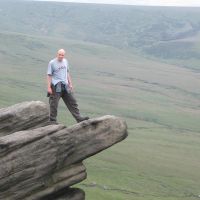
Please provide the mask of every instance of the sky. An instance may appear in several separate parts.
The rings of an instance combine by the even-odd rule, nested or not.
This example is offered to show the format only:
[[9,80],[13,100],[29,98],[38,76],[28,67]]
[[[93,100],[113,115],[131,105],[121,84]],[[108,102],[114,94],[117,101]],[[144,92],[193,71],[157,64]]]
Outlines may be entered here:
[[89,3],[97,3],[112,4],[116,4],[133,5],[138,5],[155,6],[175,6],[192,7],[200,7],[200,0],[40,0],[43,1],[49,1],[66,2],[72,2]]

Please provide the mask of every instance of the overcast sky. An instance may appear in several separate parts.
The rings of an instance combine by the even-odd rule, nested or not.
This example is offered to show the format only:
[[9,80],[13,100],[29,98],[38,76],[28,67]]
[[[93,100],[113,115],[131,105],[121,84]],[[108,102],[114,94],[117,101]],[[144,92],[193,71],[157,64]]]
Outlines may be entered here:
[[137,5],[148,5],[165,6],[185,6],[196,7],[200,7],[200,0],[41,0],[44,1],[49,1],[66,2],[73,2],[90,3],[98,3],[115,4],[120,4]]

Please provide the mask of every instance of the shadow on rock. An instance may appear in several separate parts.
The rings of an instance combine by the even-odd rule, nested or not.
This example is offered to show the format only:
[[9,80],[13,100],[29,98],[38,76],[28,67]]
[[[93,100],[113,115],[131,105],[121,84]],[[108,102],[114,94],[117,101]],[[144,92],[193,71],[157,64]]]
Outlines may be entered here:
[[41,200],[85,200],[85,192],[83,190],[76,188],[67,188],[69,189],[64,189],[58,192],[53,194],[54,195],[49,195],[45,197],[41,198]]

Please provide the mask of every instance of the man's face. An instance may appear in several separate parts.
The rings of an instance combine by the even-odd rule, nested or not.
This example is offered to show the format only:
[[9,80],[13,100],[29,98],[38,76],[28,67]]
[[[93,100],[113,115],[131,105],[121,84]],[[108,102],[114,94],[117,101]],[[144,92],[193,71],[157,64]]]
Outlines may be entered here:
[[57,56],[58,60],[58,61],[62,61],[64,59],[65,55],[65,53],[63,52],[58,52]]

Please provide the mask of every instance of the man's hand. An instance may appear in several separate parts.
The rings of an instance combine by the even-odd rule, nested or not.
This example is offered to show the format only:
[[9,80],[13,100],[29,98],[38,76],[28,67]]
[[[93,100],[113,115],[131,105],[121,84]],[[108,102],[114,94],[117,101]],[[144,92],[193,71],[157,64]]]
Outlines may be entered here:
[[73,89],[72,82],[70,74],[68,72],[67,79],[68,85],[71,92]]
[[50,94],[54,93],[52,91],[52,88],[50,87],[48,87],[48,93]]
[[69,84],[69,88],[71,92],[73,89],[73,88],[72,84]]
[[52,76],[51,75],[47,75],[47,90],[48,94],[53,94],[51,86],[52,78]]

